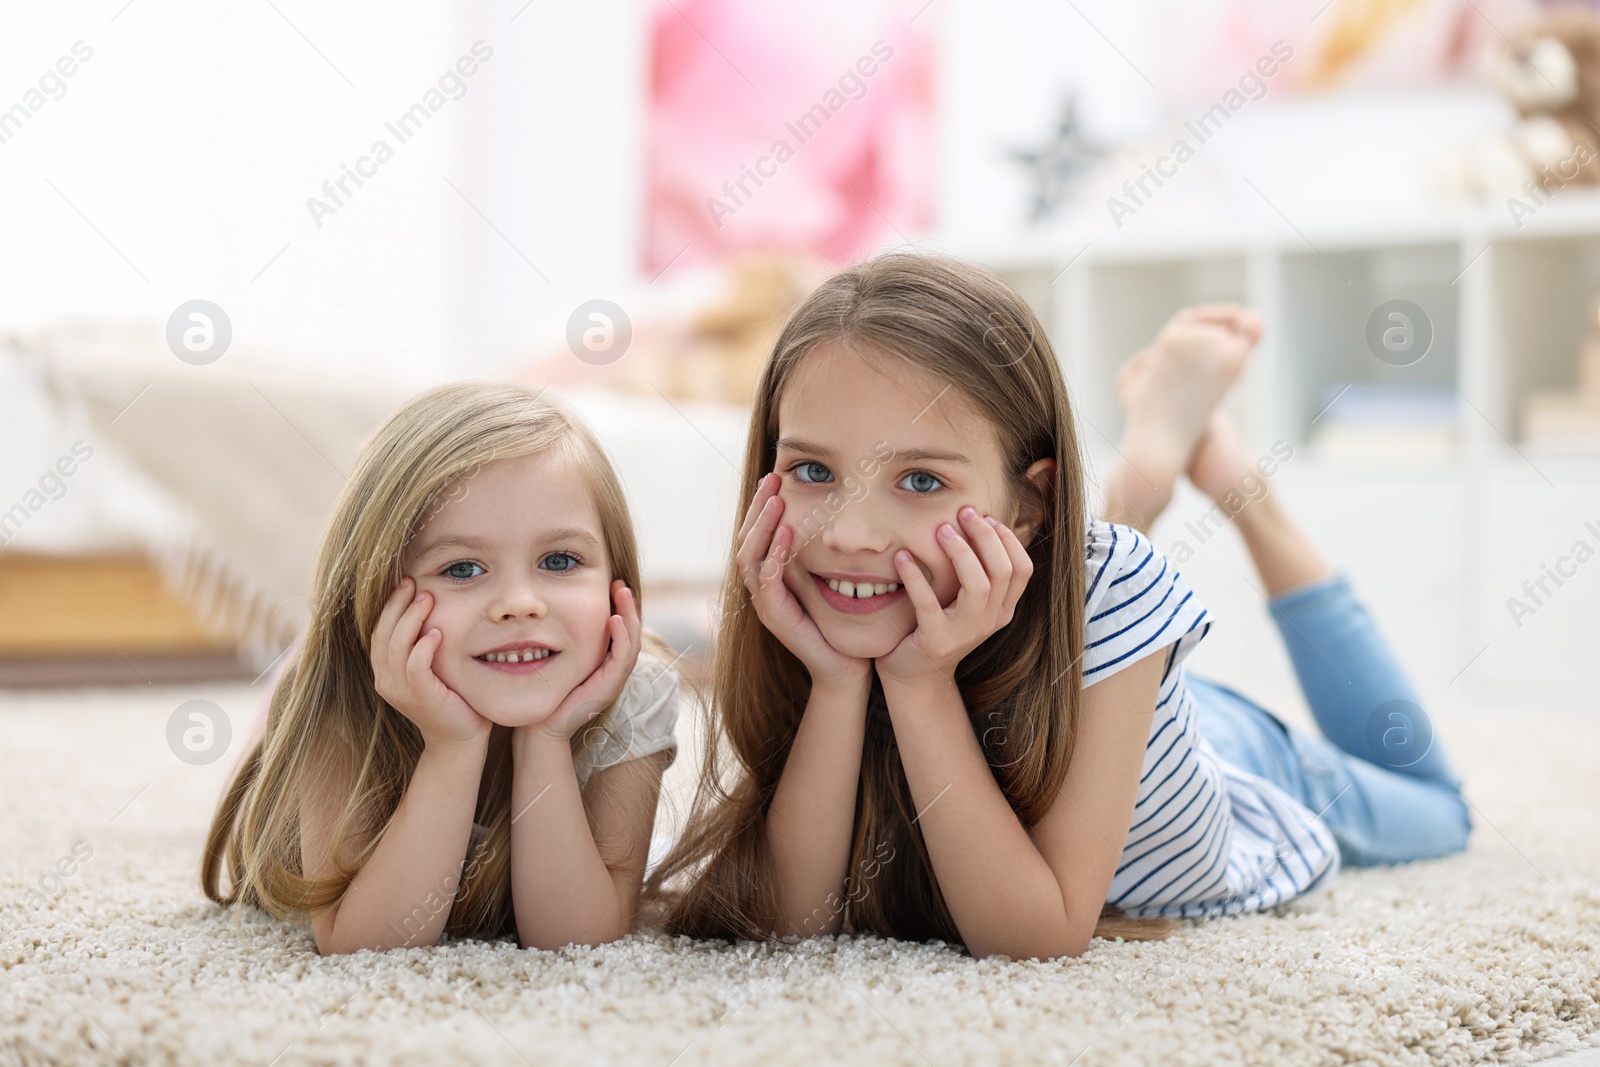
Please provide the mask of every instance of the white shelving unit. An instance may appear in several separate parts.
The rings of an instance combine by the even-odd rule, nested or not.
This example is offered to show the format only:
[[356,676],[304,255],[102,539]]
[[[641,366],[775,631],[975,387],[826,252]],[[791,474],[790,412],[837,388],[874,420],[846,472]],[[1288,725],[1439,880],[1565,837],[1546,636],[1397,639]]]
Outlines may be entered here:
[[[1518,228],[1502,207],[1383,225],[1257,229],[1156,239],[1148,235],[1058,234],[1002,244],[947,246],[948,250],[989,265],[1014,284],[1046,322],[1073,391],[1091,471],[1104,471],[1121,428],[1113,385],[1116,368],[1182,305],[1234,300],[1264,313],[1264,341],[1228,405],[1255,447],[1287,441],[1296,451],[1274,482],[1323,545],[1348,569],[1427,697],[1442,703],[1479,698],[1537,704],[1600,704],[1600,686],[1586,668],[1600,640],[1600,558],[1581,564],[1520,621],[1512,618],[1509,597],[1531,604],[1523,588],[1583,541],[1600,555],[1600,454],[1560,454],[1522,444],[1521,403],[1532,392],[1574,387],[1588,301],[1600,288],[1600,198],[1576,192],[1556,198]],[[1231,536],[1208,542],[1185,569],[1223,621],[1204,666],[1266,699],[1297,704],[1291,673],[1279,653],[1245,557]],[[1358,457],[1321,454],[1312,444],[1328,399],[1353,384],[1454,387],[1456,406],[1449,443],[1431,451],[1396,449]],[[1373,355],[1365,340],[1368,316],[1380,303],[1408,299],[1424,309],[1435,331],[1428,355],[1410,366],[1392,366]],[[1194,539],[1186,522],[1205,513],[1210,502],[1183,493],[1154,532],[1165,550]]]

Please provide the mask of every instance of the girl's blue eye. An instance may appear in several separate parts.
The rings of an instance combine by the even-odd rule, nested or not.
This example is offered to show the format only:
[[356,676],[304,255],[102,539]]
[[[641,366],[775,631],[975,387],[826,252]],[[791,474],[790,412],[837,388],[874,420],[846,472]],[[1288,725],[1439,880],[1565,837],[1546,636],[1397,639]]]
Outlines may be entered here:
[[481,565],[471,561],[464,560],[454,562],[446,567],[441,573],[452,581],[468,581],[478,575],[472,574],[451,573],[462,567],[481,567]]
[[540,564],[541,568],[558,573],[573,570],[582,563],[577,556],[569,552],[556,552],[544,557]]
[[799,481],[806,484],[819,484],[828,482],[832,480],[832,472],[823,464],[813,461],[806,461],[795,465],[791,470]]
[[926,494],[935,492],[945,486],[937,476],[925,471],[913,471],[904,476],[899,482],[899,486],[917,494]]

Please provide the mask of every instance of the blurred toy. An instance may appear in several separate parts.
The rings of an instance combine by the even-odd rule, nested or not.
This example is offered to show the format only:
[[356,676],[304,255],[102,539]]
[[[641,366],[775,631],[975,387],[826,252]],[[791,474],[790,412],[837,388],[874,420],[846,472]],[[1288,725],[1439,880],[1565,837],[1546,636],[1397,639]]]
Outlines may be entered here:
[[1600,184],[1600,22],[1587,8],[1556,8],[1489,48],[1483,70],[1487,79],[1516,109],[1518,117],[1508,131],[1466,147],[1456,146],[1435,161],[1435,180],[1442,193],[1453,199],[1524,197],[1529,212],[1562,186]]
[[1487,68],[1490,80],[1518,108],[1519,120],[1510,134],[1533,170],[1554,169],[1562,182],[1576,181],[1585,185],[1600,182],[1600,132],[1595,128],[1600,119],[1600,23],[1589,10],[1575,8],[1552,11],[1500,47],[1491,50]]
[[788,314],[829,270],[820,260],[768,253],[748,253],[737,256],[729,266],[717,269],[723,292],[696,310],[639,315],[632,325],[631,339],[620,356],[612,360],[585,360],[562,343],[512,371],[519,380],[565,388],[602,389],[679,400],[748,405],[763,365]]
[[777,256],[747,255],[735,261],[730,294],[722,302],[705,308],[695,315],[665,355],[658,384],[668,395],[689,399],[721,401],[741,405],[750,402],[765,361],[790,311],[803,299],[809,287],[795,261]]

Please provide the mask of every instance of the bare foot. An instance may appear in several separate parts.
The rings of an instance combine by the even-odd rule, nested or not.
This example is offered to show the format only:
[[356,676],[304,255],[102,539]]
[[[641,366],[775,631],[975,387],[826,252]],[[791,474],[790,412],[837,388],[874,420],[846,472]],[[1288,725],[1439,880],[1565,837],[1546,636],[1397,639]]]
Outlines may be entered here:
[[1250,454],[1231,418],[1220,410],[1213,413],[1185,473],[1196,488],[1220,504],[1229,494],[1248,494],[1251,486],[1246,484],[1246,477],[1255,471],[1255,460]]
[[1118,371],[1117,389],[1125,420],[1120,452],[1124,460],[1112,474],[1108,486],[1109,508],[1145,530],[1168,502],[1177,477],[1187,469],[1216,406],[1240,374],[1262,331],[1261,317],[1235,305],[1203,305],[1177,311],[1150,346],[1140,350]]

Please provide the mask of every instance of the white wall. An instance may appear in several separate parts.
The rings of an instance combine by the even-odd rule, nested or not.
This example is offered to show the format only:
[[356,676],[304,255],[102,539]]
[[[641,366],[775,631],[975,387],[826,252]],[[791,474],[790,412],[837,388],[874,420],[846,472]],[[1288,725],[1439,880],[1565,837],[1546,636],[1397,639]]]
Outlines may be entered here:
[[[0,149],[0,193],[7,205],[7,235],[0,247],[0,330],[33,332],[65,318],[134,319],[158,331],[177,304],[200,296],[220,304],[233,320],[236,344],[288,361],[428,372],[495,367],[582,299],[625,281],[633,261],[638,172],[637,104],[643,80],[643,0],[609,0],[581,5],[446,4],[352,2],[329,6],[296,0],[220,5],[168,0],[111,0],[88,5],[12,5],[0,18],[0,108],[16,103],[34,80],[81,39],[94,54]],[[494,53],[412,140],[402,144],[384,129],[479,39]],[[382,137],[396,153],[319,229],[305,203]]]

